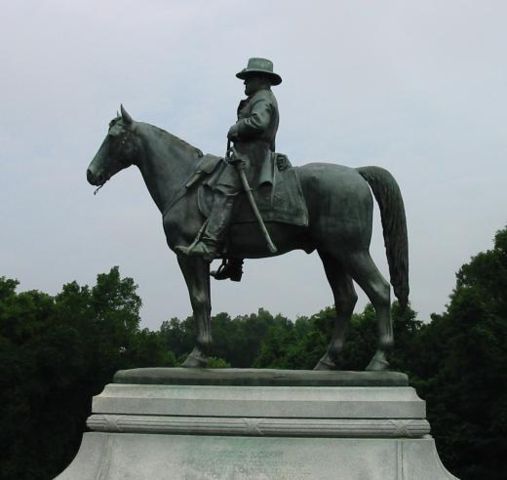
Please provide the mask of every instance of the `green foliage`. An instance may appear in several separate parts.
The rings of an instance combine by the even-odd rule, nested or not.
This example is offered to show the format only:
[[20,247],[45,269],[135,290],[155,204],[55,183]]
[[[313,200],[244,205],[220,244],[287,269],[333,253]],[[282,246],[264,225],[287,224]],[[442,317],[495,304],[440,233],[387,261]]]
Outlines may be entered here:
[[507,461],[504,454],[507,448],[507,229],[496,233],[494,249],[479,254],[457,272],[457,282],[446,311],[441,315],[433,315],[431,323],[421,326],[420,333],[414,340],[406,364],[411,372],[414,383],[420,394],[428,401],[428,415],[439,450],[447,466],[462,480],[498,479],[499,472],[507,470]]
[[217,357],[211,357],[208,359],[208,363],[207,368],[230,368],[231,366],[228,362],[221,358]]
[[[236,368],[244,368],[252,366],[261,347],[261,343],[269,329],[279,321],[289,321],[280,316],[273,317],[270,313],[261,308],[256,314],[238,316],[233,319],[226,313],[220,313],[212,317],[213,336],[214,340],[213,352],[217,357],[221,358],[229,365]],[[162,323],[160,334],[167,349],[174,353],[180,365],[194,347],[196,332],[192,316],[182,321],[174,318]]]
[[0,479],[52,479],[71,461],[79,445],[90,408],[91,397],[99,393],[117,369],[153,365],[175,365],[174,355],[167,351],[159,334],[139,329],[141,301],[132,278],[121,278],[116,266],[109,273],[99,275],[95,287],[81,287],[75,282],[65,285],[60,293],[54,297],[37,291],[16,293],[17,281],[0,278],[0,403],[3,407],[0,426]]
[[[268,331],[261,343],[260,351],[253,365],[258,368],[312,369],[326,350],[330,341],[336,316],[335,308],[329,307],[310,317],[300,317],[294,323],[279,315],[278,320]],[[341,368],[345,370],[363,370],[369,362],[376,348],[377,336],[377,328],[374,309],[368,304],[362,313],[353,315],[348,329],[347,338],[341,357]],[[412,339],[416,334],[421,323],[415,320],[415,313],[409,307],[402,314],[396,302],[393,306],[393,320],[397,334],[397,344],[391,355],[391,361],[393,365],[403,367],[405,351],[410,345]]]

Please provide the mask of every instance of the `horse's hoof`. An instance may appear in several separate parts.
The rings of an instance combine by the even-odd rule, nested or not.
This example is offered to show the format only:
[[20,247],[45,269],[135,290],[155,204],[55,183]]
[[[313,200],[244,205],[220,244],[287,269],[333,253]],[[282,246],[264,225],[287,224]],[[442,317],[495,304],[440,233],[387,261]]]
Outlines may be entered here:
[[321,358],[313,369],[314,370],[335,370],[337,367],[335,363],[333,362],[325,355],[325,356]]
[[192,352],[193,353],[189,354],[181,366],[185,368],[205,368],[207,365],[208,361],[207,357],[205,357],[199,354]]
[[384,354],[381,352],[377,352],[371,360],[367,367],[366,366],[366,371],[385,371],[389,369],[389,363],[386,359]]

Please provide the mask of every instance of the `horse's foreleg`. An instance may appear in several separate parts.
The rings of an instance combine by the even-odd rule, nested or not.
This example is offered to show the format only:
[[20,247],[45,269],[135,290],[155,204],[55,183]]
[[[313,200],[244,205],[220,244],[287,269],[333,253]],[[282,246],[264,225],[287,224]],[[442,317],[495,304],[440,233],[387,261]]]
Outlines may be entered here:
[[212,341],[211,332],[211,309],[210,292],[209,269],[209,263],[198,257],[194,257],[179,255],[178,262],[184,276],[188,289],[197,331],[196,345],[193,350],[186,359],[182,366],[192,368],[206,367]]
[[390,286],[379,271],[367,251],[352,254],[349,258],[349,264],[353,278],[365,292],[375,309],[378,328],[378,346],[377,350],[366,369],[376,371],[388,369],[389,364],[386,358],[386,351],[392,347],[394,342],[390,305]]
[[344,270],[340,262],[330,255],[325,253],[319,252],[325,269],[326,275],[332,290],[334,299],[337,318],[336,316],[332,338],[327,351],[314,368],[316,370],[327,370],[337,368],[338,358],[343,348],[346,331],[357,300],[357,295],[354,288],[352,278]]

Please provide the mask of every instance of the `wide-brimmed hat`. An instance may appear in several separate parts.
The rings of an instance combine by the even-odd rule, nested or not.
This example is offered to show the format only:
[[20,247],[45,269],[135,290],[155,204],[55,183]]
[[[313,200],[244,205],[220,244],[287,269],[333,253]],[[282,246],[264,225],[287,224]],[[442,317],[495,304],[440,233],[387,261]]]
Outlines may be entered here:
[[270,81],[272,85],[278,85],[282,82],[282,78],[277,74],[273,72],[273,62],[267,59],[263,58],[254,57],[249,59],[247,67],[242,70],[236,74],[236,77],[244,80],[248,77],[257,74],[261,74],[267,77]]

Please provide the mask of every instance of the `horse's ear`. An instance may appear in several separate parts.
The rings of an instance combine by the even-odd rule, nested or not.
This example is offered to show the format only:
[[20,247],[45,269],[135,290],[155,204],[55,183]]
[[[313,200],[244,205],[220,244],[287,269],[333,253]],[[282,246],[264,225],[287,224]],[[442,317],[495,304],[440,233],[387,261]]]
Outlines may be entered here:
[[128,124],[134,123],[133,122],[133,120],[129,113],[126,111],[122,104],[121,103],[120,108],[121,114],[124,121]]

